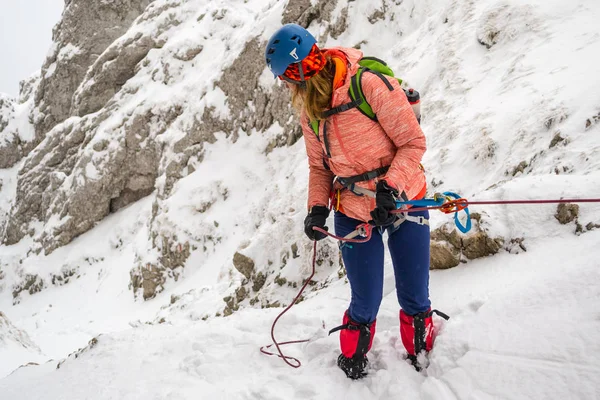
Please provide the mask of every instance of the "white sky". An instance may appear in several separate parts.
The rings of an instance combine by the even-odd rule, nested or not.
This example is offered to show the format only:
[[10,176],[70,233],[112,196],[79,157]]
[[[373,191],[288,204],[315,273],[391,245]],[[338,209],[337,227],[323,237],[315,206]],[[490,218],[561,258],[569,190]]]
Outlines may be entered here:
[[18,93],[19,81],[29,77],[41,67],[52,42],[52,28],[59,21],[64,5],[64,0],[0,0],[0,91],[16,97]]

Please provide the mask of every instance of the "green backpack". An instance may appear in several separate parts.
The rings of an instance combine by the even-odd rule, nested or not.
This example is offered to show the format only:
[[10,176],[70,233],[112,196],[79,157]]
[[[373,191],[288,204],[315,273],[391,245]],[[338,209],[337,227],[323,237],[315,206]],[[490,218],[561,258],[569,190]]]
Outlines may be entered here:
[[[403,80],[394,76],[392,69],[383,61],[375,57],[363,57],[359,62],[360,67],[355,75],[351,79],[351,84],[349,90],[349,95],[352,101],[349,103],[330,109],[324,113],[325,118],[351,109],[356,107],[363,114],[376,122],[377,117],[368,103],[362,91],[361,82],[362,75],[366,72],[373,73],[379,77],[386,85],[390,91],[394,89],[385,76],[393,77],[398,80],[399,84],[402,84]],[[416,117],[420,124],[420,97],[418,92],[412,88],[404,91],[415,113]],[[319,136],[319,130],[320,120],[310,121],[311,127],[317,136]]]

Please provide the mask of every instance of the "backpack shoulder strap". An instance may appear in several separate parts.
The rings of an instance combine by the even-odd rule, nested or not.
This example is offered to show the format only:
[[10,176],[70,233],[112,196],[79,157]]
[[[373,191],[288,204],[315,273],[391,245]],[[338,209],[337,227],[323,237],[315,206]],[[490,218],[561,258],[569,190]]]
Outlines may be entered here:
[[[320,123],[319,119],[314,121],[309,121],[309,125],[315,134],[318,140],[321,141],[319,134],[319,129]],[[323,154],[323,165],[326,170],[331,170],[327,160],[327,156],[324,151]],[[324,138],[326,147],[328,152],[329,152],[328,144],[325,130],[324,132]]]
[[316,134],[317,138],[319,138],[319,120],[313,120],[315,121],[310,121],[309,123],[311,127],[315,134]]
[[349,95],[352,100],[355,101],[358,99],[362,100],[357,107],[360,112],[369,118],[373,120],[377,120],[376,116],[368,102],[362,90],[362,78],[363,74],[367,72],[372,73],[379,77],[385,84],[390,91],[394,90],[393,86],[390,83],[382,73],[370,69],[365,67],[360,67],[355,75],[351,79],[351,84],[349,90]]

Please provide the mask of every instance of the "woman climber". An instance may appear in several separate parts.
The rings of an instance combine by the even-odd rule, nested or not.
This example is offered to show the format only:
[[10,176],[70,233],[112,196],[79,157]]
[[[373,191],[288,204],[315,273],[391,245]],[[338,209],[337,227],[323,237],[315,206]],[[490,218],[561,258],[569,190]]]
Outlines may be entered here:
[[361,101],[352,101],[349,92],[363,55],[361,51],[351,48],[319,49],[313,36],[299,25],[287,24],[280,28],[269,40],[265,53],[266,63],[273,74],[286,82],[291,91],[293,105],[298,109],[309,162],[308,213],[304,222],[306,235],[312,240],[321,240],[327,235],[312,229],[318,227],[324,230],[333,200],[335,233],[344,237],[366,222],[374,226],[370,240],[365,243],[341,244],[341,251],[351,289],[351,301],[343,316],[343,324],[332,331],[339,330],[341,351],[337,363],[350,379],[366,376],[368,363],[367,354],[372,345],[376,329],[376,319],[382,298],[384,271],[384,256],[383,231],[388,233],[388,246],[394,269],[397,296],[401,309],[399,314],[401,339],[411,361],[417,369],[423,367],[416,357],[421,353],[428,353],[432,348],[435,334],[429,296],[430,231],[427,211],[396,213],[396,200],[422,199],[426,191],[426,179],[420,163],[426,148],[426,139],[404,92],[396,79],[363,69],[359,82],[363,97],[376,116],[370,119],[359,107]]

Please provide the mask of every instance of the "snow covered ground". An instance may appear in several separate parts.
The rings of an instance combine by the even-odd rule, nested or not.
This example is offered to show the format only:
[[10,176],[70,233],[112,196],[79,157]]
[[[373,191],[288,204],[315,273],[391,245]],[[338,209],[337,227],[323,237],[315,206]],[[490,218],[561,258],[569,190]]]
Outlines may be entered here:
[[[522,239],[527,251],[507,251],[448,270],[432,272],[430,290],[434,306],[452,316],[449,321],[436,320],[440,331],[428,370],[420,375],[403,360],[391,266],[386,266],[385,296],[378,320],[378,330],[371,356],[372,370],[367,379],[351,383],[334,364],[338,351],[337,335],[327,336],[327,330],[338,325],[349,298],[349,286],[332,266],[320,266],[316,280],[328,287],[312,291],[279,322],[276,335],[281,340],[311,338],[310,342],[285,349],[304,363],[295,371],[276,358],[262,355],[258,348],[270,342],[270,325],[282,308],[259,309],[246,303],[229,318],[215,317],[243,277],[232,272],[231,257],[241,247],[261,265],[280,256],[281,249],[298,242],[300,257],[289,260],[282,274],[290,283],[308,275],[311,244],[302,237],[307,170],[303,142],[265,154],[264,149],[279,131],[276,125],[264,134],[241,135],[235,143],[225,136],[206,146],[204,158],[195,171],[178,182],[168,203],[166,219],[187,232],[199,223],[212,224],[222,240],[204,252],[193,252],[178,282],[168,282],[163,293],[149,301],[135,300],[128,285],[136,250],[146,246],[152,205],[151,196],[111,215],[87,233],[48,256],[27,254],[28,241],[0,249],[0,309],[11,323],[10,336],[0,331],[0,399],[180,399],[203,398],[244,399],[600,399],[600,228],[600,204],[580,205],[578,221],[585,229],[577,235],[575,222],[561,226],[554,217],[555,205],[471,207],[482,214],[492,235]],[[353,26],[326,45],[352,45],[379,35],[362,46],[366,55],[379,55],[423,94],[424,129],[430,146],[424,162],[433,190],[454,190],[473,200],[600,197],[600,117],[600,83],[597,66],[600,61],[600,5],[590,1],[494,0],[407,0],[398,5],[386,1],[388,16],[371,25],[366,19],[378,8],[377,2],[339,2],[332,19],[339,18],[345,5]],[[68,283],[46,287],[40,293],[11,296],[17,271],[45,276],[70,274]],[[0,220],[5,215],[16,186],[17,168],[0,171]],[[274,286],[263,289],[282,304],[289,304],[297,289]],[[228,194],[199,217],[192,210],[208,197],[221,195],[221,184]],[[265,38],[275,29],[279,5],[264,14]],[[436,212],[432,219],[433,229],[450,219]],[[330,250],[336,245],[330,240],[318,243]],[[248,15],[239,13],[233,18],[248,23]],[[321,31],[315,22],[310,28],[316,35]],[[41,364],[16,369],[29,361]],[[232,168],[223,168],[223,159],[228,159]]]
[[[0,389],[6,399],[179,399],[202,398],[245,399],[329,399],[333,398],[372,399],[596,399],[600,394],[600,344],[597,339],[600,326],[600,264],[590,260],[590,252],[597,248],[600,232],[596,231],[580,237],[568,234],[547,239],[518,255],[505,254],[432,274],[431,292],[434,304],[452,316],[449,322],[435,320],[442,328],[426,374],[418,374],[402,358],[402,347],[398,335],[397,306],[390,267],[385,282],[385,297],[378,321],[378,331],[371,357],[373,369],[367,379],[351,383],[335,365],[338,338],[325,333],[339,322],[341,312],[347,304],[348,286],[342,280],[295,307],[277,326],[278,340],[312,338],[308,344],[288,347],[285,352],[300,358],[304,365],[295,371],[276,358],[262,355],[258,347],[269,343],[269,325],[280,310],[243,309],[231,317],[191,322],[186,318],[174,318],[163,324],[126,326],[124,320],[120,331],[99,336],[96,344],[60,363],[58,358],[39,367],[22,368],[0,381]],[[82,321],[83,315],[74,312],[67,336],[73,338],[94,330],[93,321]],[[121,313],[115,304],[104,304],[103,310],[115,313],[115,322],[129,312],[126,301],[120,301]],[[185,302],[179,306],[189,311],[202,309],[200,302]],[[52,334],[53,326],[49,323],[44,330],[49,341],[59,341],[57,332]],[[81,295],[81,309],[91,310],[94,301]],[[54,303],[53,309],[67,308],[67,297]],[[52,310],[45,309],[37,319],[52,318]]]

